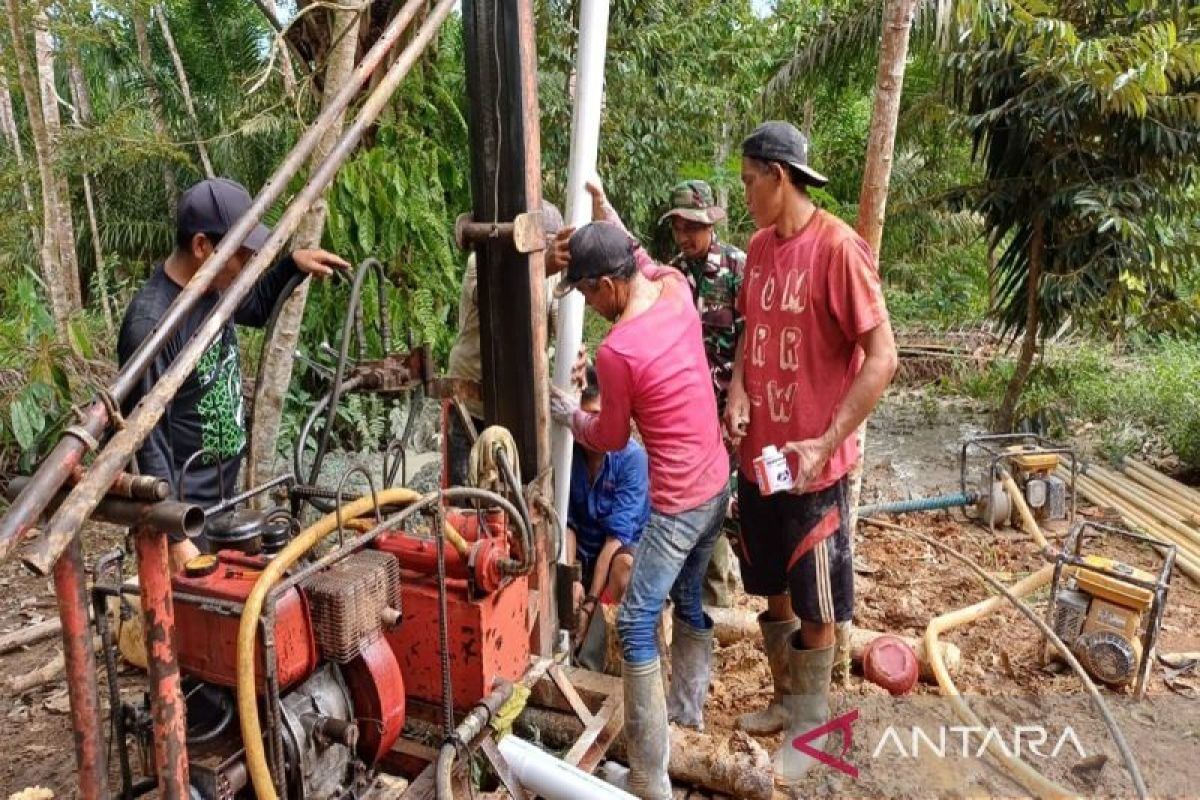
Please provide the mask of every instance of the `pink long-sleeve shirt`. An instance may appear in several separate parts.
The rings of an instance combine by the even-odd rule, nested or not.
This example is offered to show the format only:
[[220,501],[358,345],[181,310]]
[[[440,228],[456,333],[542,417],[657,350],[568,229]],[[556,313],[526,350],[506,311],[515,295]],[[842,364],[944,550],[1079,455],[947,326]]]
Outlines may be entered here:
[[[692,509],[715,496],[729,480],[729,460],[719,432],[715,395],[702,338],[701,325],[688,284],[679,271],[656,264],[639,245],[636,255],[639,270],[649,279],[662,281],[662,293],[652,306],[643,313],[614,325],[597,350],[595,362],[602,394],[600,414],[576,411],[571,424],[576,439],[589,448],[605,451],[621,450],[631,436],[631,421],[637,424],[649,461],[651,507],[659,513],[673,514]],[[620,224],[614,213],[609,220]]]

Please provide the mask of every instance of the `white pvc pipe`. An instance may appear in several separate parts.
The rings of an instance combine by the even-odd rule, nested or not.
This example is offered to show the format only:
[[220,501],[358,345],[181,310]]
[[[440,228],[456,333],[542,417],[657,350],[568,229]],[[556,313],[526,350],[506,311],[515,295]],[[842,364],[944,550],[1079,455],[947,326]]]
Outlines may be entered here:
[[[597,157],[603,90],[609,7],[609,0],[581,0],[579,23],[579,42],[575,74],[575,91],[566,203],[566,224],[577,227],[591,221],[591,203],[584,184],[596,174]],[[582,342],[584,302],[579,292],[572,292],[559,301],[553,381],[556,386],[570,391],[571,370]],[[556,424],[552,431],[551,461],[554,475],[554,503],[560,519],[566,524],[574,437],[568,428]],[[560,561],[566,561],[565,546],[560,553]]]
[[533,745],[512,735],[506,735],[500,741],[498,747],[517,781],[529,792],[550,800],[637,800],[633,795],[561,760]]

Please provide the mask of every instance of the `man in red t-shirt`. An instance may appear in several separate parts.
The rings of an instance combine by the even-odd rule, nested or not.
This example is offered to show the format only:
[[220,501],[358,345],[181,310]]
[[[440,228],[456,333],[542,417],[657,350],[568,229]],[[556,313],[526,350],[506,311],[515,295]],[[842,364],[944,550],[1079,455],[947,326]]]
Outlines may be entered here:
[[[741,716],[739,726],[754,733],[788,732],[773,761],[776,776],[788,782],[800,779],[815,761],[793,744],[798,736],[826,722],[836,623],[853,618],[853,567],[846,477],[858,456],[854,433],[877,403],[896,369],[897,357],[874,254],[864,240],[839,218],[815,207],[807,188],[823,186],[828,180],[807,165],[807,140],[787,122],[766,122],[743,141],[742,179],[748,208],[759,230],[749,244],[744,279],[736,309],[745,317],[724,417],[728,433],[739,445],[739,503],[742,531],[736,546],[746,592],[768,597],[768,609],[759,619],[774,681],[775,697],[765,711]],[[763,496],[754,480],[753,462],[769,444],[785,452],[796,483],[792,491]],[[807,746],[820,748],[823,737]]]

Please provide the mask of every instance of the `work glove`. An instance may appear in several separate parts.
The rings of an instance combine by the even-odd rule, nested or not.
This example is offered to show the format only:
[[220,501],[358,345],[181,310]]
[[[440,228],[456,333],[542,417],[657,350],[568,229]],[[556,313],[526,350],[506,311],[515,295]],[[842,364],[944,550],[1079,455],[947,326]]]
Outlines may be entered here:
[[550,398],[550,413],[553,420],[564,427],[570,428],[572,419],[579,406],[578,400],[571,394],[556,386],[552,386]]

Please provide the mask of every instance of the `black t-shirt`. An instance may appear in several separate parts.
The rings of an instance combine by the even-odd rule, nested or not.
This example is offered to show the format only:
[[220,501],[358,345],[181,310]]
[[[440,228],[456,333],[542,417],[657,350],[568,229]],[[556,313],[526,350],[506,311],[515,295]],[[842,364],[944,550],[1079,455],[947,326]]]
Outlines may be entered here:
[[[168,480],[180,499],[206,508],[237,492],[237,480],[244,454],[246,440],[240,363],[234,322],[227,322],[186,380],[137,454],[140,472]],[[181,290],[159,263],[129,305],[120,329],[117,348],[120,366],[124,366],[144,340],[150,335]],[[219,300],[219,292],[208,292],[196,304],[153,361],[122,406],[126,415],[158,381]],[[287,281],[299,271],[289,255],[261,277],[234,316],[236,324],[263,328]],[[192,461],[180,482],[182,468],[189,458],[202,450],[207,451]]]

